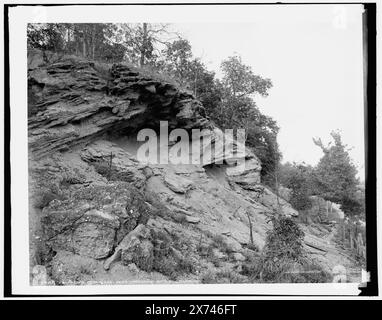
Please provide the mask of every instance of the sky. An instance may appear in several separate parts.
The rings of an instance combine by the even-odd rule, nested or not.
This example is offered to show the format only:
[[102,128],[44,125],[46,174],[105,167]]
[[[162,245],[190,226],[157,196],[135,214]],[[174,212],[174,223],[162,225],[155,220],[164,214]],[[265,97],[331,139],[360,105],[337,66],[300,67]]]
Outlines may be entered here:
[[274,118],[280,127],[278,141],[283,157],[282,162],[304,162],[308,164],[315,165],[323,155],[321,149],[313,143],[312,137],[320,137],[325,144],[331,141],[330,132],[334,130],[340,130],[344,142],[351,148],[350,154],[359,171],[359,177],[364,180],[364,134],[362,23],[362,7],[358,5],[324,5],[318,6],[259,6],[251,14],[251,20],[228,22],[177,23],[173,27],[190,41],[194,55],[202,59],[208,69],[216,72],[217,76],[221,78],[220,62],[233,54],[240,54],[244,63],[252,67],[254,73],[273,80],[273,87],[266,98],[255,96],[255,101],[263,113]]

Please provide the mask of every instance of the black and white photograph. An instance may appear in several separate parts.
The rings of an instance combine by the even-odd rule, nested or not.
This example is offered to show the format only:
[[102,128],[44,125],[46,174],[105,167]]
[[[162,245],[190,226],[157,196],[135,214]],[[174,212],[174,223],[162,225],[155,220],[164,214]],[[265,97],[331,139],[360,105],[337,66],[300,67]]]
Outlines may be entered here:
[[368,231],[376,228],[376,214],[370,187],[375,179],[369,175],[371,142],[369,116],[375,108],[367,97],[369,56],[368,37],[376,36],[367,27],[368,16],[363,3],[337,4],[225,5],[217,3],[208,5],[89,5],[19,6],[9,7],[10,140],[12,288],[29,294],[70,293],[129,293],[262,294],[315,294],[317,288],[324,294],[358,294],[376,274],[370,271]]

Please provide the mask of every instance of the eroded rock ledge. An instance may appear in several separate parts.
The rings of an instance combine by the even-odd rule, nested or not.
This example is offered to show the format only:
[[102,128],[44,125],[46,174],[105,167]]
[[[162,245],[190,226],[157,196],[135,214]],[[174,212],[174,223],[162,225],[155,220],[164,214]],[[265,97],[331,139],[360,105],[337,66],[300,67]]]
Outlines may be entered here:
[[28,123],[29,147],[35,157],[41,157],[54,151],[67,149],[76,144],[92,140],[106,133],[133,132],[143,127],[159,128],[159,121],[165,120],[169,121],[169,129],[177,127],[187,129],[198,128],[202,129],[211,126],[205,114],[202,104],[190,93],[179,89],[172,83],[150,77],[141,73],[126,65],[118,64],[112,65],[100,64],[72,56],[43,58],[42,53],[37,51],[29,55],[28,86],[28,108],[29,118]]
[[[43,55],[39,52],[32,52],[28,58],[29,163],[30,205],[31,215],[37,215],[41,226],[41,232],[37,236],[41,253],[37,252],[36,269],[42,264],[51,268],[50,275],[56,283],[65,284],[69,281],[116,281],[119,271],[121,280],[128,281],[128,274],[135,273],[134,278],[143,276],[153,280],[152,271],[170,278],[185,277],[198,282],[202,273],[224,267],[238,274],[245,255],[252,255],[255,248],[261,249],[268,229],[267,217],[275,212],[276,195],[260,184],[261,163],[249,149],[235,157],[245,157],[246,164],[244,172],[233,166],[235,158],[227,159],[223,149],[217,147],[225,136],[223,132],[212,124],[206,116],[202,104],[189,93],[180,89],[168,80],[160,79],[129,66],[100,64],[72,56]],[[138,162],[132,151],[136,139],[129,140],[141,128],[159,129],[159,121],[169,121],[169,128],[208,129],[218,165],[214,163],[183,165],[149,165]],[[287,201],[282,202],[286,215],[298,215]],[[249,250],[249,216],[253,225],[253,246]],[[195,140],[184,143],[194,144]]]

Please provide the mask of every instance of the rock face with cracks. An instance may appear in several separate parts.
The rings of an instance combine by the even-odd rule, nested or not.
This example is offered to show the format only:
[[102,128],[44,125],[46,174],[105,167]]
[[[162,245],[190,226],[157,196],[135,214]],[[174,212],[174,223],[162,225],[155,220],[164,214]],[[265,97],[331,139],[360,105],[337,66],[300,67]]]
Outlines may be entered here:
[[[250,281],[240,271],[250,256],[263,248],[267,232],[270,228],[269,218],[280,206],[282,214],[293,216],[299,215],[286,200],[277,197],[270,189],[262,185],[260,179],[261,163],[250,150],[245,150],[239,142],[231,141],[236,154],[224,155],[220,142],[226,135],[211,123],[205,114],[203,106],[191,93],[180,89],[173,83],[124,64],[107,65],[74,57],[31,51],[28,55],[28,114],[30,217],[31,261],[32,283],[61,284],[117,283],[189,282],[200,283],[212,273],[219,274],[224,270],[228,282]],[[198,129],[210,129],[207,133],[211,138],[201,153],[210,161],[197,164],[142,164],[136,156],[137,147],[136,134],[142,127],[159,131],[160,121],[168,121],[169,128]],[[325,258],[317,252],[323,266],[329,270],[336,264],[349,265],[350,261],[338,254],[329,236],[315,237],[306,230],[308,241],[327,246],[329,254]],[[244,160],[244,171],[234,165],[237,160]],[[198,143],[192,139],[188,142],[190,147]],[[207,157],[213,149],[215,157]]]

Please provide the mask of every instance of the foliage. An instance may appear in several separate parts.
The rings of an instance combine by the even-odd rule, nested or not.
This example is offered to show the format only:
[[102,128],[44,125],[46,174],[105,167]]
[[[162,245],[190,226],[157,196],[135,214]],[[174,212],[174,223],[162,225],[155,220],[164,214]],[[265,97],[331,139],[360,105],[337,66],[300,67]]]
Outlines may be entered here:
[[206,107],[207,113],[214,122],[223,129],[236,129],[241,128],[246,130],[246,143],[251,147],[259,158],[262,164],[262,169],[261,174],[264,183],[268,180],[271,185],[274,181],[274,174],[281,157],[278,147],[277,141],[278,127],[275,121],[271,118],[261,113],[252,97],[257,94],[264,96],[268,96],[268,91],[272,86],[271,81],[254,74],[251,68],[243,64],[239,56],[232,56],[222,62],[221,67],[223,73],[223,77],[222,81],[215,81],[213,89],[205,98],[207,103],[202,100]]
[[224,268],[224,269],[216,271],[209,269],[204,273],[202,275],[201,280],[200,278],[201,283],[205,284],[222,283],[244,283],[248,281],[247,277],[243,276],[237,272],[233,270],[227,269],[229,268]]
[[169,235],[162,231],[151,230],[151,234],[152,242],[154,246],[154,251],[153,270],[157,271],[167,276],[172,280],[176,280],[180,275],[185,274],[194,273],[195,271],[194,265],[189,259],[182,256],[179,256],[174,253],[173,242]]
[[304,234],[296,222],[290,218],[282,217],[272,218],[273,228],[267,232],[266,244],[261,254],[251,253],[246,254],[247,259],[243,266],[242,274],[246,276],[253,282],[292,283],[306,283],[331,282],[331,274],[325,270],[315,261],[307,258],[303,249],[303,240]]
[[161,54],[159,47],[159,45],[169,46],[170,42],[167,38],[175,33],[169,32],[169,24],[159,24],[140,23],[136,24],[120,24],[119,27],[122,32],[123,43],[126,48],[127,54],[131,62],[138,64],[142,66],[149,64],[154,66]]
[[231,56],[222,62],[221,67],[224,77],[220,80],[216,78],[214,72],[209,71],[199,58],[194,58],[189,41],[180,37],[175,32],[171,32],[168,24],[156,24],[142,23],[130,24],[122,23],[118,24],[106,23],[63,23],[59,24],[28,24],[28,46],[45,50],[50,50],[62,53],[79,55],[84,57],[102,61],[115,63],[123,61],[132,63],[141,67],[150,67],[156,72],[167,74],[183,87],[188,89],[201,101],[205,108],[205,115],[223,129],[233,129],[242,128],[247,130],[247,142],[262,162],[262,175],[264,182],[271,184],[274,179],[272,175],[275,171],[281,155],[278,149],[277,140],[278,127],[275,121],[269,117],[262,114],[253,99],[256,95],[267,96],[272,84],[270,80],[255,74],[250,66],[244,64],[238,55]]
[[334,141],[334,145],[330,144],[328,146],[324,146],[321,139],[314,139],[314,143],[320,147],[324,154],[315,169],[315,181],[318,194],[327,200],[341,204],[341,208],[346,214],[353,215],[360,213],[362,206],[361,202],[357,198],[357,185],[359,185],[359,180],[356,176],[357,170],[355,166],[352,162],[349,155],[347,146],[342,143],[340,133],[336,132],[332,132],[331,135]]
[[281,276],[292,269],[293,265],[297,263],[303,254],[303,241],[304,233],[300,228],[297,223],[290,218],[281,216],[272,218],[273,228],[267,232],[265,247],[264,247],[258,270],[258,275],[262,281],[271,282],[278,282]]
[[268,90],[272,87],[272,83],[269,79],[265,79],[260,76],[254,74],[251,68],[247,65],[243,64],[240,56],[235,55],[228,58],[222,62],[221,67],[224,74],[223,83],[228,91],[228,96],[239,97],[247,96],[252,94],[257,93],[263,96],[268,96]]
[[27,29],[27,43],[28,47],[31,47],[39,49],[46,50],[58,51],[63,49],[64,45],[64,41],[61,35],[61,30],[60,24],[56,24],[50,23],[52,24],[28,24]]
[[341,221],[337,226],[337,231],[335,235],[335,241],[340,245],[350,251],[351,253],[358,262],[365,265],[365,255],[366,233],[366,229],[359,219],[354,217],[350,217],[352,218]]
[[122,60],[125,54],[126,49],[119,44],[115,42],[110,41],[110,37],[113,33],[114,25],[105,23],[62,23],[58,24],[48,23],[28,24],[27,33],[28,47],[68,54],[73,54],[80,55],[87,58],[116,62]]
[[304,233],[295,221],[291,218],[281,216],[277,218],[275,217],[272,218],[273,228],[267,232],[266,242],[265,245],[264,252],[267,258],[267,259],[271,259],[278,258],[276,259],[287,258],[293,260],[297,260],[303,253],[303,241]]
[[280,183],[287,188],[291,189],[290,198],[290,203],[295,209],[299,211],[309,209],[312,205],[311,201],[309,197],[312,195],[311,191],[312,175],[313,167],[303,164],[289,163],[280,166]]
[[224,241],[224,237],[220,235],[215,235],[214,237],[213,235],[211,246],[214,248],[218,249],[224,253],[228,254],[232,251],[225,240]]

